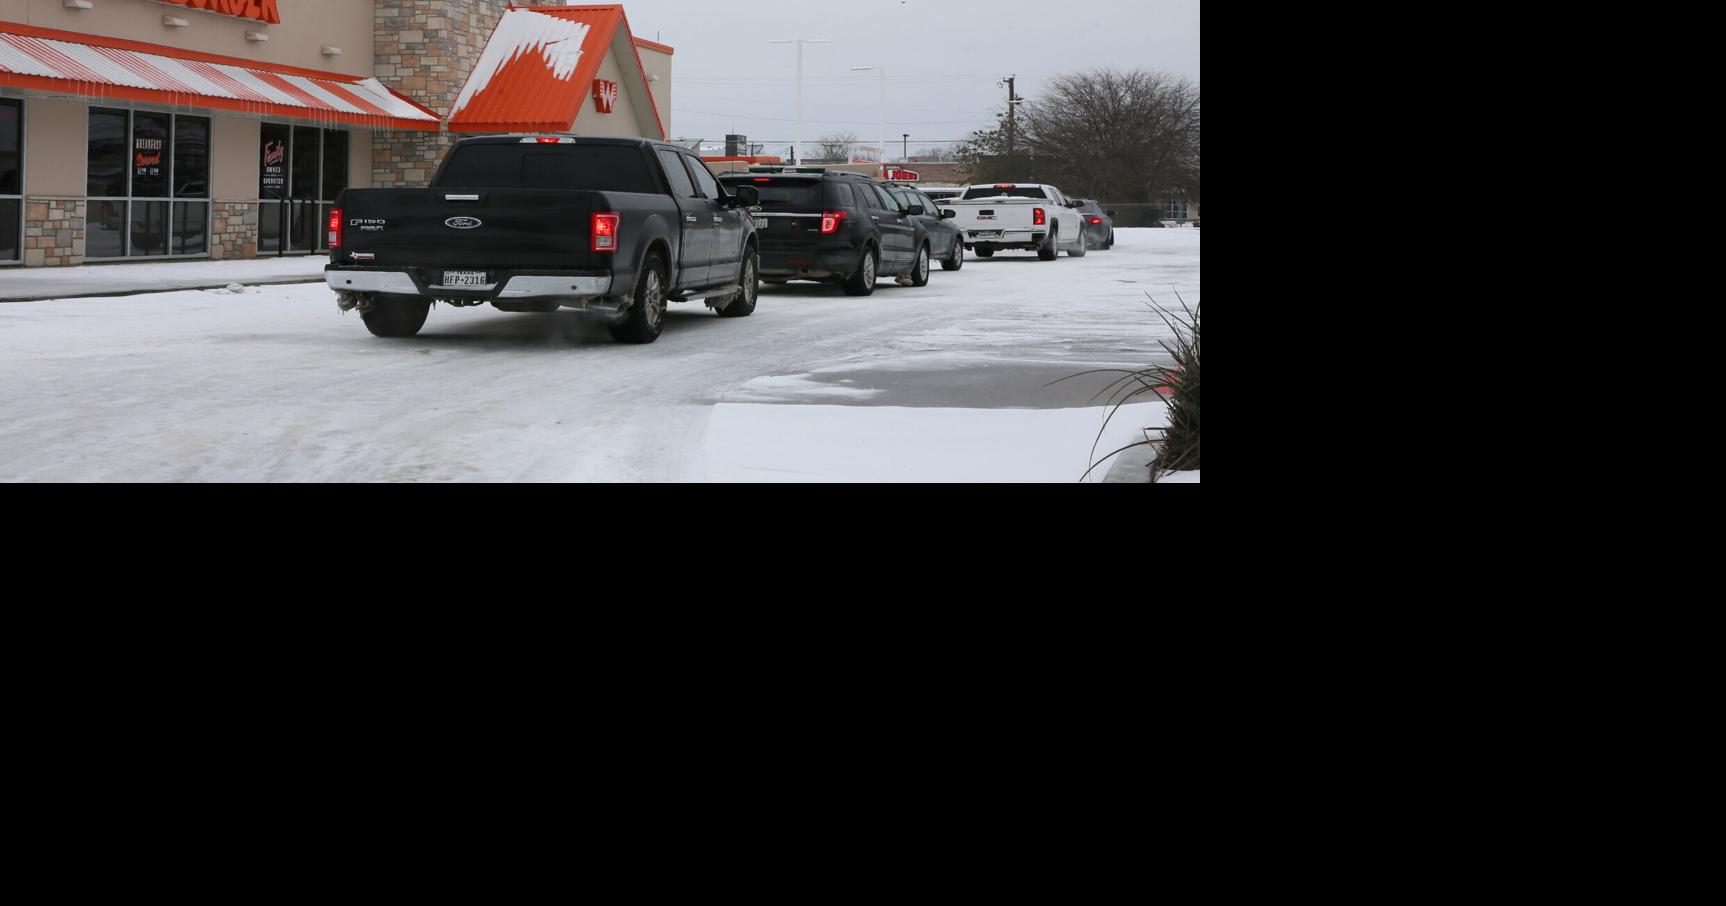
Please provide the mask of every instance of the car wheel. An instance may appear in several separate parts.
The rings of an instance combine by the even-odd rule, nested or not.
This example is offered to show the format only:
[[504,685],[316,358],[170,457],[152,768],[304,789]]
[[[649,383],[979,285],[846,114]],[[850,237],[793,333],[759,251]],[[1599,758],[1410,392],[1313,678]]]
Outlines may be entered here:
[[914,287],[924,287],[928,285],[931,267],[929,246],[925,245],[920,248],[910,276],[910,285]]
[[859,265],[852,275],[843,285],[846,295],[861,297],[870,295],[874,292],[877,276],[877,262],[874,249],[866,247]]
[[964,247],[962,242],[956,239],[953,248],[951,256],[947,259],[942,261],[942,268],[946,271],[957,271],[962,268],[964,260]]
[[1043,247],[1038,250],[1038,258],[1043,261],[1053,261],[1057,259],[1059,254],[1059,236],[1058,229],[1052,229]]
[[739,295],[717,313],[722,317],[732,317],[736,318],[747,317],[755,310],[759,291],[758,274],[758,255],[751,248],[744,261],[740,282]]
[[996,251],[993,247],[977,246],[974,251],[980,258],[992,258]]
[[1075,258],[1084,258],[1088,253],[1088,234],[1081,230],[1079,234],[1079,243],[1077,248],[1068,252],[1069,256]]
[[610,335],[618,342],[637,344],[650,344],[658,338],[663,328],[666,300],[666,267],[660,253],[656,251],[649,254],[645,260],[632,302],[622,322],[609,327]]
[[1112,250],[1113,246],[1115,243],[1115,236],[1112,230],[1111,230],[1104,246],[1104,250]]
[[369,331],[376,336],[386,338],[407,338],[415,336],[421,329],[427,319],[431,303],[430,299],[410,296],[381,294],[374,296],[369,310],[362,312],[362,318]]

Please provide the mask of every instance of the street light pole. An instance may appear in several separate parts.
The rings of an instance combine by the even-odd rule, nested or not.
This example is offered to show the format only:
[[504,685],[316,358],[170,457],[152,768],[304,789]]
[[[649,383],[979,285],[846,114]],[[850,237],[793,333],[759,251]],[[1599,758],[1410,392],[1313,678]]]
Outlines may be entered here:
[[866,66],[864,67],[851,67],[851,71],[863,71],[878,70],[880,74],[881,113],[880,118],[881,149],[880,153],[881,159],[880,163],[884,166],[886,162],[886,150],[887,134],[885,128],[885,117],[887,106],[886,76],[884,66]]
[[908,161],[908,140],[909,134],[903,134],[902,162]]
[[776,44],[797,44],[796,111],[797,124],[796,131],[796,143],[793,147],[792,163],[796,165],[798,156],[802,153],[803,141],[803,48],[805,44],[831,43],[822,39],[790,39],[770,42]]

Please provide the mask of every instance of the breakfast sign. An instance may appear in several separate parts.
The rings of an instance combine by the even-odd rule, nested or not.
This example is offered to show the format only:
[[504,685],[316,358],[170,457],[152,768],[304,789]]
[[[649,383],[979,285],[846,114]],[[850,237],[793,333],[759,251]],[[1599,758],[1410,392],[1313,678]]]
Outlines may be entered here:
[[160,2],[183,7],[251,19],[271,24],[280,24],[281,18],[278,9],[278,0],[157,0]]

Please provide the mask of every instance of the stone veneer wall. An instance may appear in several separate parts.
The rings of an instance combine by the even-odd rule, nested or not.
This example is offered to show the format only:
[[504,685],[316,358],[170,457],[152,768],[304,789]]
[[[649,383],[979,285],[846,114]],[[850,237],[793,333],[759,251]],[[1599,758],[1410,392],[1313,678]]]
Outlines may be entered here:
[[212,260],[220,260],[256,257],[258,252],[259,222],[260,205],[256,202],[234,201],[214,201],[212,205],[212,219],[209,255]]
[[27,198],[25,202],[25,227],[23,261],[25,266],[70,266],[82,264],[85,252],[86,202],[81,199]]
[[[510,0],[377,0],[374,7],[374,63],[376,76],[384,84],[444,117],[448,115]],[[425,186],[456,137],[449,134],[379,130],[373,140],[373,185],[380,188]],[[561,0],[517,0],[516,6],[564,6]]]

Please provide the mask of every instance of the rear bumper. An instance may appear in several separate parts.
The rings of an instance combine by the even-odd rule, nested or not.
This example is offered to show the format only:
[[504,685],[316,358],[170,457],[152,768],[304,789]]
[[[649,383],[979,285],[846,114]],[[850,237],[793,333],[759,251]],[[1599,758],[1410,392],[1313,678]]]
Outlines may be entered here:
[[1000,249],[1040,249],[1049,237],[1047,231],[1011,230],[1000,231],[996,236],[979,235],[979,233],[996,232],[966,229],[963,233],[963,240],[967,248],[978,246],[985,246]]
[[[335,291],[347,293],[378,293],[487,301],[529,299],[589,299],[611,295],[615,283],[613,274],[600,274],[589,271],[520,273],[506,271],[492,272],[493,284],[477,287],[449,287],[428,283],[419,268],[407,270],[329,266],[326,270],[326,284]],[[427,268],[433,274],[441,271]]]
[[760,253],[760,272],[765,277],[820,279],[836,276],[849,276],[857,267],[861,259],[860,249],[845,248],[796,250],[786,249],[763,249]]

